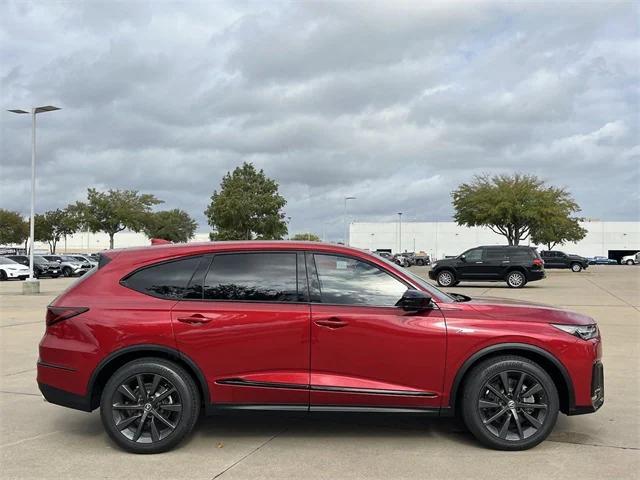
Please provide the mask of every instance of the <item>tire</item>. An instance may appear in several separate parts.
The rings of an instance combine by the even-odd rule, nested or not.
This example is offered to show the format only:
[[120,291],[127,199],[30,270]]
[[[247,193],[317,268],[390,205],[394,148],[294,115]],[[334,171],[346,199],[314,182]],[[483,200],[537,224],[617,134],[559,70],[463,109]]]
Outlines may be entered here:
[[424,266],[424,261],[419,259],[420,260],[416,260],[416,266]]
[[446,287],[453,286],[455,282],[455,277],[452,271],[446,269],[441,271],[437,275],[437,281],[438,285],[442,287]]
[[[200,400],[198,390],[192,377],[181,367],[169,361],[156,358],[142,358],[128,363],[115,372],[105,385],[101,398],[101,417],[104,428],[112,439],[124,450],[134,453],[147,454],[160,453],[171,449],[183,440],[192,430],[198,418],[200,409]],[[145,386],[146,393],[141,393],[139,377]],[[173,389],[173,393],[166,394]]]
[[67,267],[65,267],[62,269],[62,273],[64,277],[70,277],[72,276],[72,272],[71,268]]
[[8,277],[7,276],[6,272],[4,270],[0,270],[0,281],[6,281]]
[[633,260],[627,260],[626,263],[626,265],[632,265],[634,264]]
[[581,264],[577,263],[572,263],[571,266],[571,270],[576,273],[581,271],[583,268]]
[[525,275],[521,271],[517,270],[513,270],[508,272],[506,277],[506,281],[507,285],[511,288],[521,288],[525,286],[527,282]]
[[[534,447],[548,437],[556,422],[559,409],[559,400],[556,387],[548,373],[537,364],[527,358],[516,356],[502,356],[491,358],[474,367],[467,375],[463,388],[462,411],[464,423],[477,440],[491,448],[501,450],[524,450]],[[505,376],[509,392],[505,395],[504,381]],[[528,396],[524,396],[529,391],[533,393]],[[521,381],[523,385],[517,390]]]

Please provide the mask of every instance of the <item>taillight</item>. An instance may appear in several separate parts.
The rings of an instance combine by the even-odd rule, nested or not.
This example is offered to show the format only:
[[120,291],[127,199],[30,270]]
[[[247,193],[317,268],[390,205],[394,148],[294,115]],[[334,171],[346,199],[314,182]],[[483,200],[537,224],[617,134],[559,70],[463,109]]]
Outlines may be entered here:
[[86,307],[55,307],[49,306],[47,308],[46,321],[46,325],[50,326],[61,321],[71,318],[85,312],[90,309]]
[[533,265],[539,266],[543,266],[544,265],[544,261],[542,259],[536,258],[533,261]]

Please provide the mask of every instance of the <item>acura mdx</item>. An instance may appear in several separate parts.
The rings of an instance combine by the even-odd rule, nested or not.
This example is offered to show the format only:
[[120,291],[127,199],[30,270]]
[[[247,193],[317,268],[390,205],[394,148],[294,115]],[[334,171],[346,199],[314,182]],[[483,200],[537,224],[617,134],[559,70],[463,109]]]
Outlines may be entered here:
[[347,247],[314,242],[252,241],[153,246],[104,252],[96,267],[49,304],[46,317],[46,330],[40,344],[37,381],[47,401],[87,412],[99,408],[106,432],[120,447],[135,453],[156,453],[175,447],[192,429],[202,410],[208,414],[236,409],[267,410],[414,413],[439,416],[459,415],[473,435],[489,448],[519,450],[533,447],[549,436],[559,412],[571,415],[594,412],[604,403],[604,391],[600,333],[593,318],[549,306],[444,293],[414,274],[377,255]]

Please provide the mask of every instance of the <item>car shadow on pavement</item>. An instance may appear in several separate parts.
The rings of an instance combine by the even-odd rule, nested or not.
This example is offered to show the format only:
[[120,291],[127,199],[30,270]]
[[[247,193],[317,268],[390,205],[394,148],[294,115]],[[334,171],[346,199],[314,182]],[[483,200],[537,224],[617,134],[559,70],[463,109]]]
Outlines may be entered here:
[[[402,439],[412,439],[426,442],[445,439],[457,443],[480,448],[473,438],[457,419],[429,417],[408,414],[318,413],[251,412],[226,412],[200,418],[189,438],[174,450],[188,449],[190,443],[210,439],[212,445],[222,444],[254,437],[260,438],[278,435],[285,435],[291,439],[319,440],[351,438],[356,437],[363,438],[397,440]],[[103,428],[98,410],[90,414],[76,412],[59,416],[55,424],[57,430],[84,443],[92,440],[103,441],[119,449],[108,437]]]

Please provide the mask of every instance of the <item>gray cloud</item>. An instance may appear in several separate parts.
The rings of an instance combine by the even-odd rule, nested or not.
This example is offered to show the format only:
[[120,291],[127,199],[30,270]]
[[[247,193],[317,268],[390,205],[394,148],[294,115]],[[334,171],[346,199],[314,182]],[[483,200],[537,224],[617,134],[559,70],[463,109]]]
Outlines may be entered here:
[[[137,189],[158,195],[168,208],[186,208],[207,228],[202,212],[225,172],[250,160],[281,183],[293,231],[312,230],[337,240],[342,235],[343,196],[358,196],[350,205],[350,219],[386,221],[402,210],[408,220],[450,219],[450,191],[476,172],[528,172],[571,189],[586,216],[611,220],[640,219],[640,98],[638,6],[633,2],[543,4],[539,2],[115,2],[91,1],[71,3],[8,1],[0,6],[0,75],[4,109],[51,103],[63,106],[63,111],[39,115],[38,210],[57,208],[84,197],[87,187]],[[30,141],[28,119],[3,112],[0,116],[2,134],[0,196],[2,207],[28,212]]]

